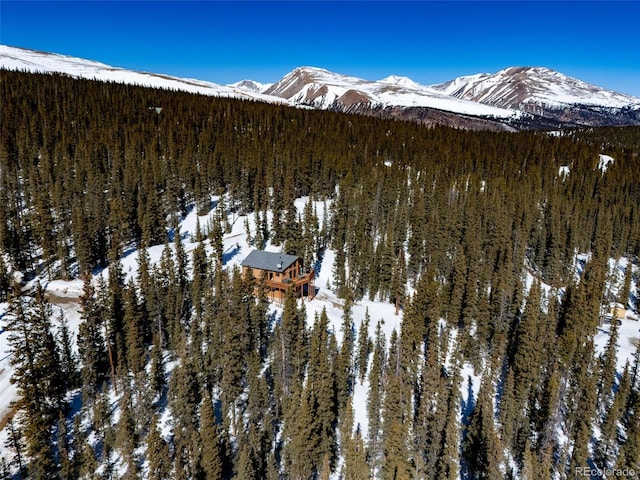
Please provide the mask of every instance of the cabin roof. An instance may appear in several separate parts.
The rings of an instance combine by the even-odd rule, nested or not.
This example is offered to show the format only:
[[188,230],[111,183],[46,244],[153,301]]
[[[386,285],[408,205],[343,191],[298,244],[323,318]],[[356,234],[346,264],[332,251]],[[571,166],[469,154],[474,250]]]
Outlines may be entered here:
[[283,272],[293,264],[298,258],[297,256],[282,253],[270,252],[259,250],[254,250],[240,263],[244,267],[249,267],[262,270],[277,272]]

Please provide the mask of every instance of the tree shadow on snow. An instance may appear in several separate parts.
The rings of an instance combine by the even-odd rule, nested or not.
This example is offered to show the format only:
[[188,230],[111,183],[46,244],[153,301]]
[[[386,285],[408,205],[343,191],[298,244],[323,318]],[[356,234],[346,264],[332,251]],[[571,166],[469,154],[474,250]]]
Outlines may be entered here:
[[235,246],[231,247],[224,252],[223,253],[223,265],[225,265],[233,258],[240,253],[240,249],[239,245],[236,244]]

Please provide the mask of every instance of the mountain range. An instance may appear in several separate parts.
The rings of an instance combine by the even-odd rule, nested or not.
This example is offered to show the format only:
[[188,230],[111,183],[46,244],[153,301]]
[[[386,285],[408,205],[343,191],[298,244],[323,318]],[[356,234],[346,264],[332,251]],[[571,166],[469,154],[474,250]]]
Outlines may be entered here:
[[284,104],[295,106],[416,121],[428,125],[447,125],[461,128],[498,130],[551,129],[584,126],[607,126],[640,125],[640,98],[601,88],[543,67],[511,67],[492,74],[485,73],[457,78],[444,83],[430,86],[421,85],[408,78],[394,75],[375,81],[367,80],[314,67],[298,67],[273,84],[263,84],[249,79],[225,86],[201,80],[180,78],[161,74],[134,71],[107,65],[99,62],[56,54],[0,45],[0,68],[43,73],[61,73],[80,78],[134,84],[156,88],[172,89],[208,95]]

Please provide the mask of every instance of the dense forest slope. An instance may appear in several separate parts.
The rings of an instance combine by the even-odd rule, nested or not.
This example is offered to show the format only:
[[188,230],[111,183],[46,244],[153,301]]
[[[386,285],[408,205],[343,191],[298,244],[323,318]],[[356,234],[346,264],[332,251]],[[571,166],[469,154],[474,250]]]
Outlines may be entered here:
[[[628,345],[635,327],[613,321],[601,329],[601,307],[617,301],[632,314],[637,305],[637,260],[640,250],[640,130],[635,127],[568,131],[560,134],[461,131],[402,122],[44,75],[2,71],[0,123],[0,315],[10,343],[19,412],[6,426],[2,468],[19,478],[371,478],[488,479],[572,478],[581,468],[640,470],[640,355]],[[280,307],[268,302],[264,284],[241,275],[237,253],[264,247],[298,255],[321,274],[324,295],[308,303],[289,295]],[[76,334],[63,327],[42,284],[55,280],[84,282]]]

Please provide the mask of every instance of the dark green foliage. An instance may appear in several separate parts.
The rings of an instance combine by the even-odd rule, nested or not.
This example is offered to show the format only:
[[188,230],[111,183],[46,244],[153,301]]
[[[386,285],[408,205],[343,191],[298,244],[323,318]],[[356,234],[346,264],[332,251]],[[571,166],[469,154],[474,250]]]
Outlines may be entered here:
[[83,386],[88,387],[91,395],[95,393],[106,379],[109,365],[104,335],[106,316],[105,308],[97,297],[94,289],[89,280],[85,278],[83,294],[80,299],[82,310],[82,322],[79,327],[77,340],[80,359],[82,363],[81,375]]
[[36,479],[55,478],[58,470],[53,445],[53,430],[58,421],[59,415],[65,407],[64,395],[67,384],[61,366],[59,349],[51,323],[53,315],[51,305],[45,297],[44,289],[38,282],[33,298],[29,302],[20,296],[11,303],[12,318],[8,320],[9,342],[11,350],[11,360],[14,370],[11,380],[17,387],[20,398],[18,404],[24,416],[22,422],[27,454],[30,460],[29,475]]
[[171,469],[171,459],[168,444],[161,435],[157,425],[158,421],[157,417],[154,415],[149,433],[146,440],[147,446],[147,457],[149,464],[149,480],[168,480],[172,478]]
[[381,456],[380,440],[381,438],[381,425],[380,416],[384,392],[383,385],[383,376],[386,359],[385,337],[382,331],[381,319],[376,325],[372,365],[369,374],[369,392],[367,400],[367,411],[369,420],[368,439],[368,446],[371,457],[371,466],[376,468]]
[[[630,256],[620,301],[632,298],[632,256],[640,254],[640,181],[638,128],[579,130],[558,136],[537,133],[475,132],[240,101],[43,75],[2,72],[0,96],[0,302],[13,297],[11,318],[22,410],[24,446],[12,439],[12,451],[22,449],[29,475],[91,478],[142,475],[147,464],[150,478],[326,478],[343,459],[344,477],[457,479],[461,469],[464,478],[500,478],[509,458],[521,478],[552,478],[581,465],[638,466],[638,361],[621,378],[614,363],[614,332],[600,363],[594,362],[593,337],[600,316],[609,256]],[[246,214],[255,219],[255,246],[271,244],[301,255],[308,269],[329,245],[335,252],[332,286],[345,303],[342,343],[338,344],[324,312],[308,331],[305,306],[287,293],[281,314],[270,309],[265,285],[228,268],[225,247],[233,221]],[[79,365],[75,362],[68,331],[50,327],[57,315],[46,305],[42,289],[30,303],[8,280],[14,271],[65,279],[78,272],[87,278],[77,341]],[[366,297],[392,303],[401,322],[388,347],[379,322],[372,342],[368,336],[368,315],[354,336],[353,314]],[[470,365],[486,373],[475,407],[460,425],[460,367]],[[79,366],[83,389],[82,426],[60,417],[65,390],[74,387],[74,369]],[[351,411],[356,377],[369,380],[367,448]],[[197,227],[193,252],[179,229],[179,217],[210,211],[217,201],[210,224]],[[119,259],[138,248],[138,275],[127,283]],[[593,253],[579,281],[573,276],[575,252]],[[605,151],[617,159],[604,175],[596,168],[597,154]],[[107,283],[95,288],[89,283],[90,274],[108,265]],[[171,436],[160,438],[158,415],[173,418]],[[147,247],[166,244],[158,265],[151,266]],[[524,288],[524,270],[538,279],[528,293]],[[571,162],[571,174],[560,179],[557,167]],[[321,225],[312,202],[325,201]],[[301,213],[294,206],[301,196],[308,197]],[[541,281],[553,287],[547,299],[541,290]],[[558,445],[559,429],[569,438],[565,445]],[[161,115],[147,107],[161,104]],[[40,377],[33,383],[27,368]]]
[[[338,407],[340,411],[346,406],[347,399],[352,393],[355,380],[353,355],[355,343],[355,334],[351,311],[351,302],[347,299],[344,304],[343,308],[342,323],[342,342],[340,346],[340,350],[336,360],[336,384],[338,396]],[[326,312],[323,313],[326,318]]]
[[201,420],[199,433],[200,439],[198,443],[200,450],[200,466],[203,472],[205,479],[222,479],[227,477],[229,473],[229,461],[228,457],[227,446],[221,431],[221,427],[217,425],[212,401],[210,395],[205,395],[201,408],[200,415]]
[[9,292],[10,286],[10,282],[8,273],[3,257],[4,256],[0,256],[0,301],[3,302],[7,300],[7,296]]
[[274,340],[272,344],[274,367],[275,374],[285,396],[299,390],[303,377],[306,360],[306,352],[307,334],[305,328],[304,316],[297,306],[297,302],[293,290],[289,289],[286,294],[281,321],[277,328]]
[[328,461],[328,466],[332,471],[335,465],[337,451],[336,432],[338,408],[337,401],[337,390],[333,360],[334,355],[332,337],[328,329],[328,320],[325,310],[316,320],[310,339],[308,372],[306,383],[300,394],[299,403],[287,429],[290,438],[285,453],[286,462],[290,468],[289,473],[292,478],[311,478],[319,475],[325,461]]
[[373,347],[369,334],[369,330],[370,318],[368,308],[367,308],[364,319],[362,320],[358,329],[358,333],[357,350],[354,370],[356,371],[361,384],[363,383],[368,371],[369,356]]
[[468,478],[480,480],[484,479],[488,480],[501,478],[500,467],[502,460],[502,445],[495,429],[492,387],[489,380],[485,377],[479,391],[478,398],[470,417],[463,446],[463,454],[467,464]]
[[[631,304],[629,300],[630,300],[632,282],[633,278],[633,266],[630,260],[627,263],[625,270],[625,275],[623,285],[619,295],[618,301],[627,308],[630,308]],[[0,276],[2,266],[0,264]]]

